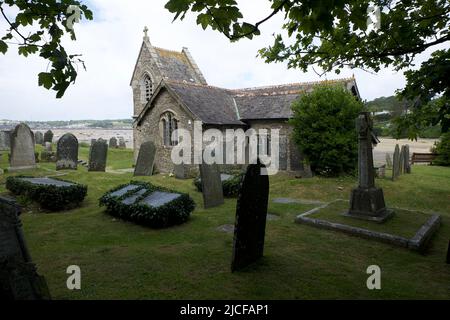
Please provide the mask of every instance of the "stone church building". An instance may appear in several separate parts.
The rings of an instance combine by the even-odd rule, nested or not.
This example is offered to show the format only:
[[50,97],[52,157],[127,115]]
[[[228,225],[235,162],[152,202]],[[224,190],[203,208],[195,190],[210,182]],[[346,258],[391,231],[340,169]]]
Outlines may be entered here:
[[[314,86],[322,82],[289,84],[233,90],[215,87],[209,85],[187,48],[183,48],[181,53],[152,46],[146,31],[131,81],[134,103],[134,141],[135,157],[137,157],[140,145],[146,141],[153,141],[157,148],[155,167],[159,172],[170,173],[178,170],[171,161],[171,150],[177,142],[170,139],[172,131],[181,128],[193,131],[194,121],[201,121],[203,129],[216,128],[221,130],[242,128],[244,131],[250,128],[259,129],[280,129],[280,140],[279,144],[280,156],[280,170],[301,173],[305,171],[304,162],[301,154],[291,138],[292,127],[286,122],[292,117],[291,105],[301,94],[312,90]],[[359,92],[354,78],[326,81],[341,84],[359,98]],[[183,169],[188,177],[194,175],[197,169],[194,165],[187,165]]]

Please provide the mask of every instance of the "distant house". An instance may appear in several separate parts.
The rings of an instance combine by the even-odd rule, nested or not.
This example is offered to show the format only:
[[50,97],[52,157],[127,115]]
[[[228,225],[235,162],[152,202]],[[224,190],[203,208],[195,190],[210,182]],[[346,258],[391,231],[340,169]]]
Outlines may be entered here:
[[[130,85],[133,91],[134,107],[134,144],[136,157],[141,144],[148,140],[153,141],[158,149],[155,164],[158,171],[167,173],[175,171],[170,157],[171,151],[176,142],[170,139],[172,131],[180,127],[192,131],[194,121],[202,121],[203,130],[214,128],[224,130],[231,128],[280,129],[280,170],[301,172],[303,168],[302,156],[291,138],[292,127],[286,122],[292,117],[291,104],[303,93],[311,91],[319,83],[332,83],[341,84],[359,98],[359,93],[355,78],[351,78],[320,82],[299,83],[233,90],[209,86],[202,73],[186,47],[180,53],[156,47],[151,44],[149,37],[145,35],[135,67]],[[197,169],[193,165],[190,169],[194,172]]]

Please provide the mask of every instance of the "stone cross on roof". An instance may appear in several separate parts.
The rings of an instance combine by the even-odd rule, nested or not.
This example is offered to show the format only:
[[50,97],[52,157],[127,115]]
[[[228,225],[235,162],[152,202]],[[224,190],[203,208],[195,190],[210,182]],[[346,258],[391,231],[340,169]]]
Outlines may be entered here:
[[144,33],[144,38],[147,39],[148,39],[148,32],[149,30],[147,26],[145,26],[143,31]]

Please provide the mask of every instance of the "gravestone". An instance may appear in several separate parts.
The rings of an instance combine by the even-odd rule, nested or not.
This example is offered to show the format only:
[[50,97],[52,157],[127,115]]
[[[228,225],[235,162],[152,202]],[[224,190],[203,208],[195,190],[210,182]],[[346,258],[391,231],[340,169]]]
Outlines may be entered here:
[[124,138],[123,137],[119,137],[119,148],[122,149],[126,149],[126,143]]
[[392,175],[392,179],[393,181],[397,180],[400,174],[399,172],[400,160],[400,151],[398,143],[395,148],[394,154],[393,157],[393,162]]
[[38,131],[34,133],[35,137],[35,144],[38,145],[42,145],[44,141],[44,136],[42,132]]
[[280,136],[279,145],[279,150],[280,154],[279,159],[279,170],[284,171],[286,171],[288,168],[288,140],[287,136],[283,135]]
[[45,142],[45,151],[49,152],[53,152],[53,147],[52,143],[49,142]]
[[404,174],[404,170],[405,154],[405,149],[403,145],[400,150],[399,161],[399,173],[400,175]]
[[290,141],[289,147],[290,151],[289,153],[290,167],[290,171],[297,173],[297,175],[302,177],[303,178],[312,178],[313,176],[311,168],[306,158],[302,153],[299,148],[291,138]]
[[153,174],[154,162],[155,162],[156,148],[154,143],[150,141],[143,143],[140,148],[135,168],[134,172],[134,176],[150,176]]
[[180,165],[174,165],[174,175],[176,179],[188,179],[189,177],[189,171],[187,166],[183,164],[178,164]]
[[98,140],[91,145],[89,155],[89,164],[88,171],[93,172],[105,172],[106,168],[107,155],[108,151],[108,146],[105,140]]
[[34,136],[28,125],[22,123],[17,125],[11,135],[11,145],[10,168],[11,171],[19,170],[23,170],[36,168],[36,164]]
[[112,137],[109,141],[109,148],[118,148],[117,139],[114,137]]
[[411,172],[410,155],[410,150],[409,145],[405,145],[404,154],[404,173],[406,174],[410,174]]
[[97,143],[97,139],[91,139],[91,145],[90,143],[91,147],[96,141]]
[[387,168],[392,169],[392,160],[390,154],[386,153],[386,164]]
[[206,209],[222,205],[224,201],[221,177],[219,168],[217,164],[209,165],[204,163],[199,165],[201,179],[203,199],[204,201],[204,208]]
[[73,170],[77,170],[78,158],[78,141],[76,137],[71,133],[67,133],[62,136],[58,141],[57,146],[56,159],[57,157],[56,166],[56,170],[63,170],[68,169]]
[[6,150],[10,149],[11,131],[0,131],[0,150]]
[[261,175],[261,169],[266,167],[259,162],[248,166],[239,194],[236,207],[236,217],[234,234],[231,270],[233,272],[243,268],[256,261],[263,256],[269,193],[269,179],[267,175]]
[[4,301],[13,300],[39,300],[50,299],[48,288],[45,279],[37,274],[36,266],[32,262],[24,237],[22,229],[22,225],[19,217],[21,210],[14,200],[0,197],[0,300]]
[[378,222],[383,222],[392,217],[393,212],[386,208],[383,191],[381,188],[375,187],[375,172],[373,162],[373,144],[377,144],[379,141],[373,133],[373,123],[369,112],[362,112],[358,117],[356,123],[359,138],[358,165],[358,172],[359,184],[357,188],[352,191],[350,203],[350,208],[346,215],[351,217]]
[[54,135],[52,131],[51,130],[47,130],[49,131],[45,132],[44,137],[44,144],[48,142],[52,143],[53,141],[53,137]]

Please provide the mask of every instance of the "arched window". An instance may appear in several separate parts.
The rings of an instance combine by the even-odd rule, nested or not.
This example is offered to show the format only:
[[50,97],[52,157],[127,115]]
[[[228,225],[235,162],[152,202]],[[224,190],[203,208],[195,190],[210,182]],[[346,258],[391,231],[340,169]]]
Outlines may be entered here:
[[163,144],[166,146],[174,146],[178,144],[178,137],[174,137],[174,139],[172,139],[172,135],[174,131],[178,129],[178,121],[175,117],[173,113],[169,112],[167,112],[162,115],[161,119],[162,125],[162,132]]
[[141,92],[142,102],[145,104],[149,101],[153,93],[153,83],[150,76],[147,74],[145,74],[141,82]]

